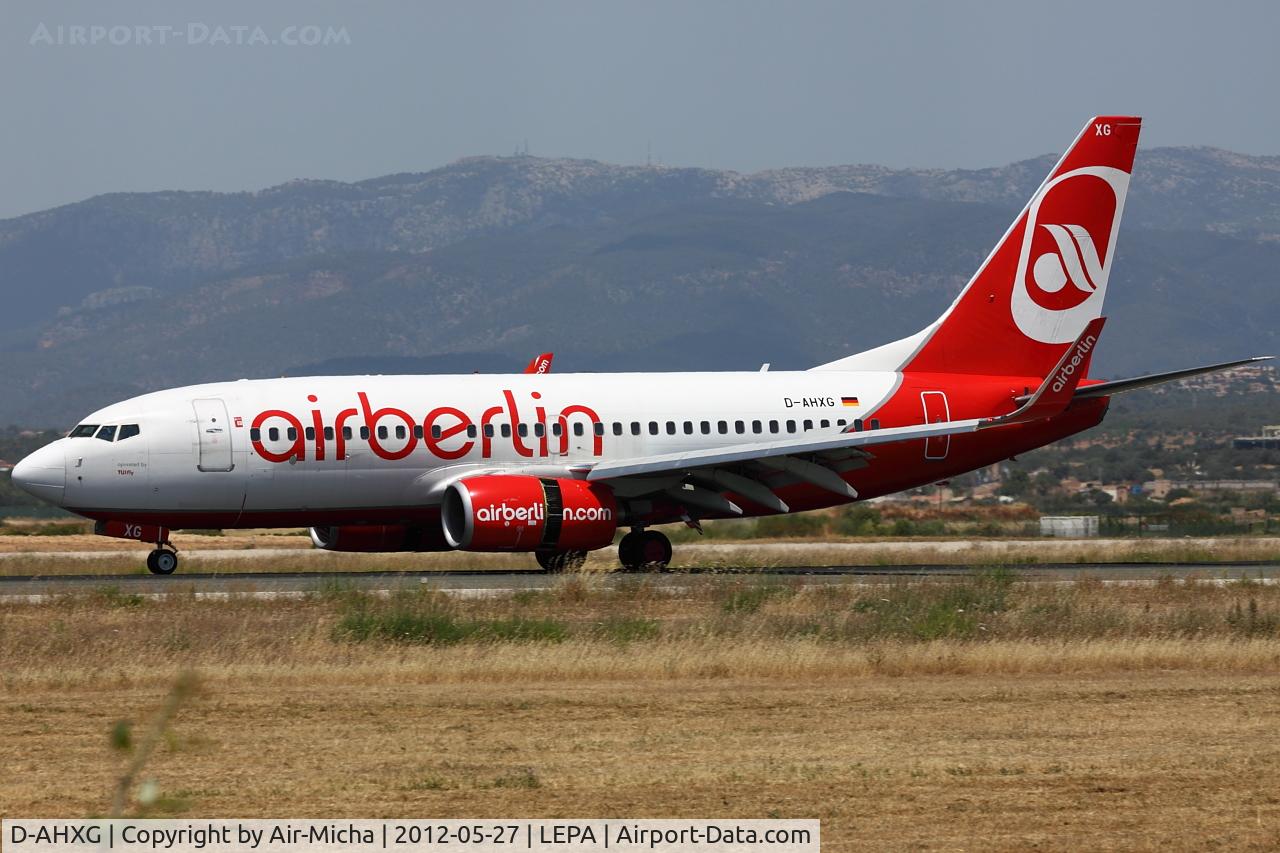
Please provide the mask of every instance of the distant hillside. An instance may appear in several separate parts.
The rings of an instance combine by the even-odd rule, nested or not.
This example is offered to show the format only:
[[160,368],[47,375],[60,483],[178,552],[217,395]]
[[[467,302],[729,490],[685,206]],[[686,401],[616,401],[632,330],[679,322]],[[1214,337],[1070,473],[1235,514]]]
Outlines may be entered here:
[[[538,350],[557,350],[557,370],[738,368],[803,367],[912,332],[942,311],[1052,164],[1052,157],[975,171],[893,170],[870,166],[778,170],[750,175],[707,170],[616,166],[588,161],[517,158],[470,158],[429,173],[391,176],[353,184],[303,180],[255,193],[114,194],[0,223],[0,286],[9,298],[0,319],[0,423],[63,424],[101,403],[151,388],[210,379],[318,371],[390,372],[370,365],[399,364],[404,371],[517,370]],[[1211,148],[1140,151],[1108,302],[1111,319],[1095,372],[1112,374],[1280,349],[1276,278],[1280,263],[1280,158],[1247,157]]]

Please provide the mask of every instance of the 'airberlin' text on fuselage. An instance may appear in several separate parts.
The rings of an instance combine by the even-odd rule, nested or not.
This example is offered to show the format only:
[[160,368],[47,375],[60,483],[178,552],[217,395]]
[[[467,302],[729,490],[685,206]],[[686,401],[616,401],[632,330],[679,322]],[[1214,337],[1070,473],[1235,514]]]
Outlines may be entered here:
[[[522,420],[512,390],[501,391],[505,403],[484,409],[477,420],[456,406],[433,407],[420,421],[408,412],[392,406],[376,408],[364,391],[357,393],[359,407],[341,408],[327,423],[324,414],[316,407],[304,418],[278,408],[260,412],[251,421],[251,443],[255,451],[265,460],[280,463],[302,458],[346,460],[348,443],[359,429],[361,443],[367,443],[374,456],[391,461],[402,459],[414,452],[420,442],[435,457],[447,460],[463,459],[478,448],[481,458],[492,458],[495,441],[509,443],[516,456],[528,458],[550,456],[553,446],[558,454],[569,453],[571,425],[592,438],[591,455],[602,456],[603,446],[601,420],[594,410],[584,405],[571,404],[561,408],[550,423],[539,392],[532,392],[533,420]],[[287,437],[287,442],[263,440],[263,431],[270,435],[273,428]],[[307,395],[308,403],[319,403],[317,395]]]

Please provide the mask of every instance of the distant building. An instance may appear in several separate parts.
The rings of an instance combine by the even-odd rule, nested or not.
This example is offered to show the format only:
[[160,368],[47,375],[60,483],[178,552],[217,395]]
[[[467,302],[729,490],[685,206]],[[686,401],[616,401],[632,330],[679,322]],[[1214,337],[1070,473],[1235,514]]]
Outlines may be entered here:
[[1164,499],[1173,489],[1184,489],[1195,493],[1216,492],[1275,492],[1280,489],[1280,483],[1273,480],[1206,480],[1174,481],[1166,479],[1158,479],[1143,483],[1142,490],[1155,499]]
[[1048,536],[1066,538],[1098,537],[1099,533],[1099,516],[1040,516],[1040,531],[1042,536]]
[[1232,445],[1234,449],[1280,449],[1280,425],[1269,425],[1263,427],[1261,435],[1255,436],[1242,436],[1233,438]]

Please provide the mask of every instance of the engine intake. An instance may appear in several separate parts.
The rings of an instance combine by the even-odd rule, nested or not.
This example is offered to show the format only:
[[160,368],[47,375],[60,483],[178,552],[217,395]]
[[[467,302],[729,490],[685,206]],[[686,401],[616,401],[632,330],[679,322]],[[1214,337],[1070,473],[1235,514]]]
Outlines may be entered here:
[[612,490],[605,486],[580,480],[544,478],[522,475],[481,475],[460,480],[448,486],[443,496],[442,523],[444,538],[450,546],[461,550],[482,551],[594,550],[611,544],[617,528],[618,508]]
[[432,527],[416,525],[341,525],[310,528],[310,537],[315,547],[331,551],[350,552],[416,552],[449,550],[451,546],[445,542],[440,532]]

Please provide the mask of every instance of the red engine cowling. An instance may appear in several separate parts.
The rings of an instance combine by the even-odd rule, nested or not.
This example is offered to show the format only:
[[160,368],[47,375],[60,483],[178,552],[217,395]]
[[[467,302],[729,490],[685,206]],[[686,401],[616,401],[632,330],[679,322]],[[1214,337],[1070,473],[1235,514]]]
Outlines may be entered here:
[[451,546],[445,542],[441,532],[431,526],[411,525],[340,525],[310,528],[310,537],[315,546],[324,550],[347,552],[417,552],[450,550]]
[[612,490],[605,486],[580,480],[543,478],[523,475],[481,475],[460,480],[450,485],[445,492],[442,507],[442,525],[445,540],[454,548],[475,551],[593,550],[611,544],[617,527],[618,509]]

